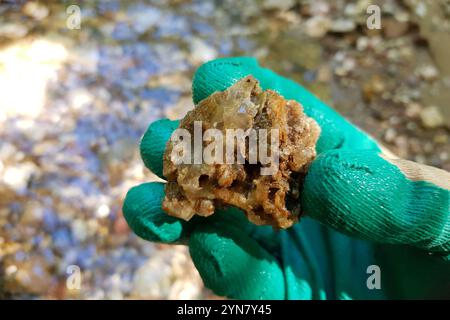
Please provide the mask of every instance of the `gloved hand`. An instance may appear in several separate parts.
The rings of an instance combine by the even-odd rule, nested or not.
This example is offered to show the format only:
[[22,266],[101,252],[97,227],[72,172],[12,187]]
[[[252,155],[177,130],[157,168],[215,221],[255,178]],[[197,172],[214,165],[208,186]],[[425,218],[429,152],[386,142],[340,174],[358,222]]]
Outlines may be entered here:
[[[164,188],[162,183],[146,183],[131,189],[126,196],[123,209],[126,220],[137,235],[150,241],[187,244],[194,263],[207,287],[219,295],[240,299],[349,299],[422,298],[450,297],[450,174],[445,171],[386,156],[374,140],[347,121],[300,85],[258,65],[257,61],[251,58],[226,58],[208,62],[199,68],[193,79],[193,96],[195,104],[215,91],[224,90],[242,77],[251,74],[259,80],[263,88],[275,90],[288,99],[295,99],[303,105],[306,113],[318,122],[322,130],[317,146],[318,156],[309,169],[302,192],[301,205],[307,215],[291,228],[278,232],[267,226],[256,226],[248,222],[243,213],[235,209],[218,212],[207,218],[197,216],[187,222],[169,216],[161,210]],[[162,158],[166,143],[178,122],[165,119],[151,124],[141,141],[141,154],[146,166],[162,178]]]

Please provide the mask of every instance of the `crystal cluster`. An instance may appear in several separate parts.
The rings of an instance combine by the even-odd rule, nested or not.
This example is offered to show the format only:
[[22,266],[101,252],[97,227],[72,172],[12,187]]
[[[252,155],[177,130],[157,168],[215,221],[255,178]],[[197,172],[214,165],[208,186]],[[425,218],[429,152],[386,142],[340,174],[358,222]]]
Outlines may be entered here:
[[[181,162],[178,156],[180,142],[174,133],[168,143],[164,157],[163,173],[167,180],[166,193],[163,203],[163,208],[168,214],[187,220],[191,219],[194,215],[207,216],[213,214],[216,208],[231,205],[244,211],[250,221],[258,225],[271,225],[277,228],[287,228],[297,221],[301,211],[298,200],[303,178],[309,165],[316,155],[315,146],[321,130],[315,121],[304,114],[302,106],[298,102],[285,99],[275,91],[261,89],[257,80],[248,75],[223,92],[216,92],[201,102],[181,120],[179,128],[188,132],[192,138],[191,148],[186,148],[190,153],[186,159],[191,159],[191,163]],[[214,162],[206,161],[205,153],[200,154],[201,161],[195,161],[195,143],[202,143],[202,150],[211,150],[210,143],[217,143],[217,133],[221,133],[223,146],[213,150],[224,155]],[[207,129],[216,129],[214,138],[198,140],[198,124],[206,135]],[[264,162],[260,151],[263,139],[267,144],[267,155],[270,160]],[[247,134],[238,138],[229,139],[228,134],[240,129]],[[259,138],[255,147],[251,143],[255,137]],[[266,132],[265,137],[258,134],[262,130]],[[231,149],[231,158],[225,158]]]

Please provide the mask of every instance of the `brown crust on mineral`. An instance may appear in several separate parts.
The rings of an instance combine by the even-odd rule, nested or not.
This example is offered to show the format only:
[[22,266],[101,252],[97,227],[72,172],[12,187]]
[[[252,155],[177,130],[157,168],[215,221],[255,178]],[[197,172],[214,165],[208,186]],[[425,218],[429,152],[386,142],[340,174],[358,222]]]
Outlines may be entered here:
[[[247,76],[223,92],[216,92],[201,102],[181,120],[179,128],[186,129],[194,138],[194,121],[201,121],[202,134],[208,129],[218,129],[223,135],[223,163],[177,164],[173,155],[175,141],[169,140],[164,156],[163,165],[163,173],[167,180],[166,193],[162,206],[168,214],[186,220],[191,219],[194,215],[207,216],[213,214],[216,208],[230,205],[242,209],[250,221],[258,225],[271,225],[277,228],[287,228],[297,221],[301,211],[299,207],[299,192],[308,167],[316,155],[315,146],[321,130],[316,122],[304,114],[302,106],[296,101],[286,100],[276,92],[271,90],[262,91],[257,80],[251,76]],[[242,140],[241,149],[237,143],[232,143],[235,161],[240,152],[244,161],[229,164],[225,163],[226,147],[226,129],[240,129],[247,130],[253,128],[256,132],[260,129],[278,129],[278,169],[272,175],[261,175],[261,169],[276,165],[274,161],[263,164],[259,159],[250,161],[249,138]],[[216,139],[202,140],[202,150]],[[270,150],[271,132],[267,137],[269,154],[275,156]],[[191,151],[193,160],[194,146]]]

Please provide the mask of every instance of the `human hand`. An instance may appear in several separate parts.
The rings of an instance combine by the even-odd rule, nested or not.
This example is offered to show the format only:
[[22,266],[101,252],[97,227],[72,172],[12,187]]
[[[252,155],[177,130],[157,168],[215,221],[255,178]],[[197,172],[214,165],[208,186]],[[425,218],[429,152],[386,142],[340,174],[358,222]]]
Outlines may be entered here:
[[[287,99],[295,99],[304,106],[305,113],[317,121],[323,130],[317,145],[318,156],[309,169],[302,192],[301,205],[306,215],[316,220],[305,218],[288,230],[277,232],[270,227],[256,226],[248,222],[243,214],[235,209],[219,212],[208,218],[196,217],[187,222],[169,216],[161,210],[161,202],[164,196],[163,183],[148,183],[132,188],[127,195],[123,210],[129,224],[136,234],[150,241],[187,244],[194,262],[206,285],[218,294],[234,298],[282,299],[287,298],[357,298],[420,297],[448,295],[450,291],[450,209],[449,204],[450,176],[447,172],[383,155],[377,143],[366,134],[347,121],[301,86],[262,67],[252,58],[226,58],[212,61],[200,67],[193,79],[193,96],[195,104],[215,91],[224,90],[243,77],[251,74],[260,81],[262,88],[276,90]],[[146,166],[162,178],[162,158],[167,140],[178,125],[178,121],[161,120],[151,124],[141,143],[141,154]],[[385,290],[370,290],[366,284],[366,268],[371,265],[378,265],[382,271]],[[411,272],[426,272],[435,271],[429,276],[411,279]],[[401,274],[398,269],[406,263],[413,264]]]

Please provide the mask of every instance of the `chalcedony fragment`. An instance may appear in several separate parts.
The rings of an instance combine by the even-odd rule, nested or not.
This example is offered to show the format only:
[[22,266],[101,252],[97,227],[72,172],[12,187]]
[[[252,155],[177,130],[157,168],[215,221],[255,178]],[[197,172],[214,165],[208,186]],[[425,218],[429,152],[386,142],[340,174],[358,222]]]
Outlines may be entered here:
[[[307,171],[308,166],[316,156],[315,146],[320,133],[320,127],[313,119],[304,114],[302,105],[293,100],[287,100],[273,90],[262,90],[257,80],[248,75],[223,92],[216,92],[203,100],[181,120],[179,127],[168,142],[163,161],[163,173],[167,181],[162,207],[168,214],[189,221],[194,215],[207,216],[212,215],[217,207],[234,206],[244,211],[250,221],[258,225],[271,225],[277,228],[288,228],[297,221],[301,212],[299,198],[303,179]],[[176,136],[183,132],[183,138]]]

